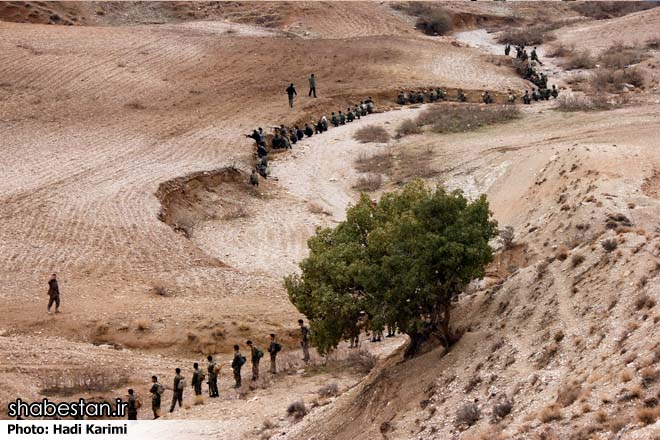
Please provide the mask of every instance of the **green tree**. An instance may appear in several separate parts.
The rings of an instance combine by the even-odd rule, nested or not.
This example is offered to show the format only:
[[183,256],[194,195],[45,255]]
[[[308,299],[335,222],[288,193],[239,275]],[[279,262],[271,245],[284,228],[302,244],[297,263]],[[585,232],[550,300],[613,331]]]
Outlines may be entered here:
[[346,220],[333,229],[319,229],[315,237],[309,240],[310,255],[301,264],[302,274],[286,277],[285,283],[291,302],[311,321],[314,345],[323,353],[335,348],[340,341],[355,334],[361,311],[367,314],[369,330],[382,330],[385,325],[395,325],[412,339],[407,354],[414,354],[428,333],[437,329],[449,346],[453,341],[450,325],[451,302],[471,280],[483,277],[485,266],[494,258],[488,241],[497,235],[497,224],[491,217],[485,195],[470,203],[460,192],[446,192],[443,188],[427,189],[420,180],[405,186],[401,191],[385,194],[377,205],[363,194],[358,203],[348,209]]

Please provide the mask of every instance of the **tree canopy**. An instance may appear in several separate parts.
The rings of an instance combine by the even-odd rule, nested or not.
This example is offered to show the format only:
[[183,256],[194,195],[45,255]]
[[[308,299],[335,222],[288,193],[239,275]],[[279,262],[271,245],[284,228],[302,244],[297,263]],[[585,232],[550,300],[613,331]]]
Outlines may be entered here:
[[313,343],[322,354],[337,347],[340,341],[359,334],[361,329],[382,331],[386,325],[394,326],[411,337],[409,353],[414,354],[425,334],[438,330],[448,345],[453,340],[449,325],[451,302],[472,279],[484,277],[486,265],[493,260],[493,252],[488,242],[497,235],[497,224],[492,218],[485,195],[470,203],[459,191],[447,192],[441,187],[429,189],[419,180],[407,185],[400,191],[385,194],[377,204],[363,194],[358,203],[347,210],[347,218],[334,229],[320,228],[308,242],[310,255],[300,263],[301,273],[285,277],[285,284],[291,301],[311,322]]

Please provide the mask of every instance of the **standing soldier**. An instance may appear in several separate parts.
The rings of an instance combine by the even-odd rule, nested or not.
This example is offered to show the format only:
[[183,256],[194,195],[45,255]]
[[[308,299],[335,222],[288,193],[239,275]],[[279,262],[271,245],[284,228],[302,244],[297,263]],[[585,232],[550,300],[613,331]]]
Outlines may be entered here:
[[295,95],[297,95],[297,92],[292,82],[289,87],[286,90],[288,97],[290,108],[293,108],[294,98]]
[[509,56],[511,48],[510,44],[508,43],[507,43],[504,50],[505,56]]
[[464,102],[466,101],[466,97],[463,91],[459,89],[457,98],[459,102]]
[[173,395],[171,407],[169,412],[172,413],[174,410],[177,403],[179,404],[179,407],[182,407],[183,391],[185,384],[185,380],[181,374],[181,369],[176,367],[175,371],[175,375],[173,381]]
[[303,352],[303,362],[309,362],[310,358],[309,351],[309,347],[310,339],[309,341],[310,332],[308,328],[304,325],[304,321],[301,319],[299,319],[298,322],[300,326],[301,334],[301,345]]
[[127,412],[128,420],[137,420],[137,414],[139,405],[136,394],[135,394],[133,389],[128,389]]
[[543,65],[543,63],[539,60],[538,55],[536,51],[536,47],[535,46],[531,52],[530,57],[532,61],[536,61],[537,62],[541,65]]
[[208,368],[207,366],[208,375],[208,379],[209,395],[212,399],[219,396],[217,384],[218,376],[218,370],[216,362],[214,362],[212,357],[210,354],[207,358],[208,362]]
[[556,99],[558,96],[559,92],[555,85],[553,83],[552,87],[551,92],[552,97]]
[[277,355],[281,350],[282,346],[276,340],[275,334],[270,334],[271,341],[268,350],[270,354],[270,373],[275,374],[277,373],[276,363],[276,359]]
[[59,313],[60,301],[60,295],[58,283],[56,278],[57,277],[56,273],[53,273],[50,278],[49,283],[48,281],[49,287],[48,293],[49,299],[47,310],[50,315],[50,310],[54,302],[55,305],[55,313]]
[[259,180],[258,176],[257,171],[256,169],[253,169],[249,179],[250,184],[255,187],[258,187],[259,185]]
[[191,381],[191,385],[193,386],[195,395],[199,397],[202,393],[202,382],[204,378],[203,375],[203,371],[199,367],[199,365],[196,361],[193,365],[194,370]]
[[245,357],[241,355],[239,345],[234,345],[234,351],[235,351],[233,360],[231,364],[235,380],[234,388],[241,388],[241,368],[246,361]]
[[157,376],[153,375],[152,378],[152,385],[150,389],[150,393],[152,394],[152,409],[154,416],[154,420],[160,417],[159,415],[160,411],[161,403],[161,398],[164,391],[162,384],[158,383]]
[[313,72],[309,78],[309,86],[310,88],[308,96],[312,97],[312,93],[315,99],[317,97],[316,93],[315,78]]
[[531,99],[528,91],[526,89],[525,93],[522,98],[524,104],[531,104]]
[[347,117],[347,122],[352,122],[355,118],[355,116],[353,112],[350,107],[348,109],[347,107],[346,119]]
[[259,366],[260,360],[264,355],[263,351],[254,346],[251,340],[249,340],[245,343],[250,347],[251,351],[252,375],[252,381],[258,380],[259,376]]

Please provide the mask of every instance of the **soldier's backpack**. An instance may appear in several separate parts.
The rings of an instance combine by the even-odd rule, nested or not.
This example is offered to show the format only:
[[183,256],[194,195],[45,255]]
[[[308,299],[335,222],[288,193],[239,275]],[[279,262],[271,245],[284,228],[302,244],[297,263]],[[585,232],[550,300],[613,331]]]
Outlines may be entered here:
[[138,397],[136,397],[136,405],[135,403],[136,409],[138,409],[142,407],[142,403],[140,398]]
[[274,352],[277,353],[281,351],[282,347],[281,343],[275,342],[274,347]]
[[240,356],[239,361],[239,365],[241,366],[245,364],[247,360],[245,356],[241,355]]
[[178,390],[184,390],[186,386],[186,383],[185,378],[181,378],[178,383],[177,388],[178,386]]
[[213,368],[213,373],[217,375],[219,374],[221,370],[221,366],[219,364],[215,364]]
[[201,384],[206,378],[206,375],[203,370],[202,370],[199,375],[199,380]]
[[163,396],[162,395],[164,392],[164,386],[162,384],[158,383],[157,386],[156,391],[159,396]]
[[258,349],[256,351],[256,355],[257,359],[261,359],[264,355],[264,352],[262,350]]

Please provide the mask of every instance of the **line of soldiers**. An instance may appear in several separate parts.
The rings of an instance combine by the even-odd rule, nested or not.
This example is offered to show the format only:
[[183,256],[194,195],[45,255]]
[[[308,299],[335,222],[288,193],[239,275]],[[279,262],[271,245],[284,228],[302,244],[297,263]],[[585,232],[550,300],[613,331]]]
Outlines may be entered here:
[[[433,88],[429,90],[421,90],[409,92],[401,91],[397,97],[397,102],[399,105],[414,104],[420,104],[426,102],[433,102],[442,101],[447,98],[446,92],[440,88]],[[464,93],[462,98],[465,98]]]
[[[312,120],[301,128],[297,125],[292,128],[288,128],[283,125],[273,127],[273,135],[270,141],[270,149],[292,149],[292,146],[305,137],[310,137],[316,134],[320,134],[328,130],[330,123],[336,127],[355,120],[372,113],[376,110],[373,98],[369,97],[358,104],[349,106],[346,112],[338,111],[338,113],[332,112],[330,122],[324,114],[316,122]],[[246,134],[245,136],[254,140],[256,145],[256,164],[250,176],[250,183],[256,187],[259,183],[259,175],[265,179],[269,176],[268,162],[267,135],[261,126],[250,134]]]
[[[208,363],[205,372],[200,366],[198,362],[194,362],[190,383],[196,396],[202,396],[202,385],[206,379],[210,399],[219,397],[218,380],[222,368],[210,354],[207,358]],[[180,368],[176,368],[172,388],[173,394],[169,412],[173,413],[177,405],[182,408],[184,391],[187,386],[186,380]],[[155,420],[160,417],[160,409],[165,388],[158,380],[158,376],[151,376],[152,385],[149,390],[152,397],[152,411]],[[241,354],[239,345],[233,345],[234,353],[231,365],[235,384],[232,388],[236,389],[242,387],[242,380],[241,369],[247,361],[246,357]],[[260,376],[260,362],[265,353],[250,340],[246,340],[246,344],[250,350],[252,381],[257,381]],[[269,345],[267,349],[270,359],[269,372],[277,375],[277,357],[283,347],[278,341],[275,334],[271,333]],[[304,362],[307,363],[311,360],[309,351],[312,333],[301,318],[298,322],[301,334],[300,339]],[[127,414],[129,420],[137,420],[137,413],[142,404],[133,389],[128,389]]]
[[[550,97],[557,98],[559,94],[559,91],[554,84],[551,88],[548,88],[548,77],[542,72],[538,72],[535,67],[537,62],[540,65],[544,64],[539,59],[535,46],[529,56],[524,45],[520,44],[516,46],[516,58],[520,60],[524,63],[520,72],[523,78],[529,81],[537,87],[535,90],[533,87],[531,95],[527,89],[522,97],[523,104],[531,104],[532,100],[536,101],[543,100],[549,100]],[[504,48],[505,55],[509,55],[511,47],[508,43]],[[509,95],[509,100],[511,103],[511,95]]]

